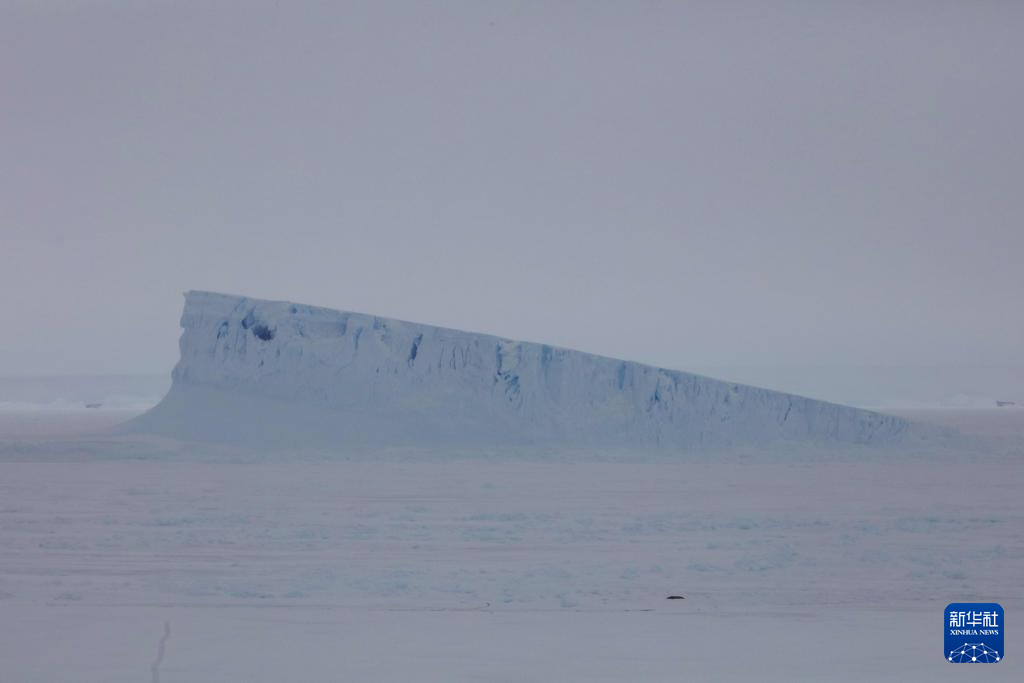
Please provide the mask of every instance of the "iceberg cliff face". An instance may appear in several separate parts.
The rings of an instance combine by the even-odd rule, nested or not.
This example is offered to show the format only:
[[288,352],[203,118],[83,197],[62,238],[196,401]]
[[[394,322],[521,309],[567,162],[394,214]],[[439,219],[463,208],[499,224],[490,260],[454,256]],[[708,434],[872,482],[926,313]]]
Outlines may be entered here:
[[781,441],[844,444],[893,444],[914,430],[900,418],[675,371],[549,346],[341,311],[204,292],[188,292],[182,320],[181,359],[174,371],[171,391],[159,405],[130,424],[130,429],[204,440],[301,446],[390,445],[530,445],[560,447],[631,447],[689,449],[712,446],[759,445]]

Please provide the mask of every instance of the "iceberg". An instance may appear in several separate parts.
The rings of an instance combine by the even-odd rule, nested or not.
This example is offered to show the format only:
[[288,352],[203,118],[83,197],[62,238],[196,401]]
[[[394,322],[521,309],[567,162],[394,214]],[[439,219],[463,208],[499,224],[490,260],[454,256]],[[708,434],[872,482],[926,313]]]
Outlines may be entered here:
[[705,448],[790,443],[892,445],[921,434],[916,425],[898,417],[678,371],[546,345],[351,312],[193,290],[185,294],[179,361],[173,371],[170,391],[157,406],[127,424],[128,431],[162,434],[182,439],[280,447],[423,446],[533,446],[557,448],[631,448],[693,450]]

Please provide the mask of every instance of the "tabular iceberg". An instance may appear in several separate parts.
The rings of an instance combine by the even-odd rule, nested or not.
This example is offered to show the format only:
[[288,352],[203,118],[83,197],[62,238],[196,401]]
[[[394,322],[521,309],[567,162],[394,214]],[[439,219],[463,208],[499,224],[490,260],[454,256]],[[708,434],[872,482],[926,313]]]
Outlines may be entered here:
[[280,446],[341,447],[356,445],[411,446],[476,446],[489,445],[687,449],[786,442],[891,445],[918,433],[916,426],[900,418],[773,391],[537,343],[511,341],[487,335],[297,304],[196,291],[188,292],[182,319],[181,358],[174,370],[172,388],[159,405],[128,424],[128,429],[191,439]]

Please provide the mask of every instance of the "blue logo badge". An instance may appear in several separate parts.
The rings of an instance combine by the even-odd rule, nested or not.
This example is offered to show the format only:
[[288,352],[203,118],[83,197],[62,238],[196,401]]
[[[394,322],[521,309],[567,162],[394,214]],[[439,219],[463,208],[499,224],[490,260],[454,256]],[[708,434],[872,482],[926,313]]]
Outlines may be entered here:
[[1005,613],[1001,606],[995,603],[952,603],[945,608],[944,619],[945,632],[944,643],[944,655],[949,663],[998,663],[1003,657]]

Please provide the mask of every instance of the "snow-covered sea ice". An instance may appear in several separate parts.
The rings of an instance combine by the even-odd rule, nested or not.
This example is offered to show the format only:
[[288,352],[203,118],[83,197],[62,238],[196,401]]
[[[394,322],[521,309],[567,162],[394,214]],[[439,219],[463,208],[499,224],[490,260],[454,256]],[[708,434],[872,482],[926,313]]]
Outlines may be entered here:
[[[666,457],[537,451],[444,453],[435,449],[350,452],[346,455],[251,452],[90,431],[76,438],[51,414],[52,436],[37,421],[29,434],[9,415],[0,449],[0,681],[159,681],[519,680],[748,680],[754,670],[762,680],[959,680],[958,671],[941,657],[941,609],[952,600],[996,600],[1012,615],[1021,609],[1024,568],[1020,459],[996,453],[968,457],[882,452],[860,459],[819,452]],[[1006,657],[987,674],[993,680],[1019,680],[1021,639],[1010,629]]]

